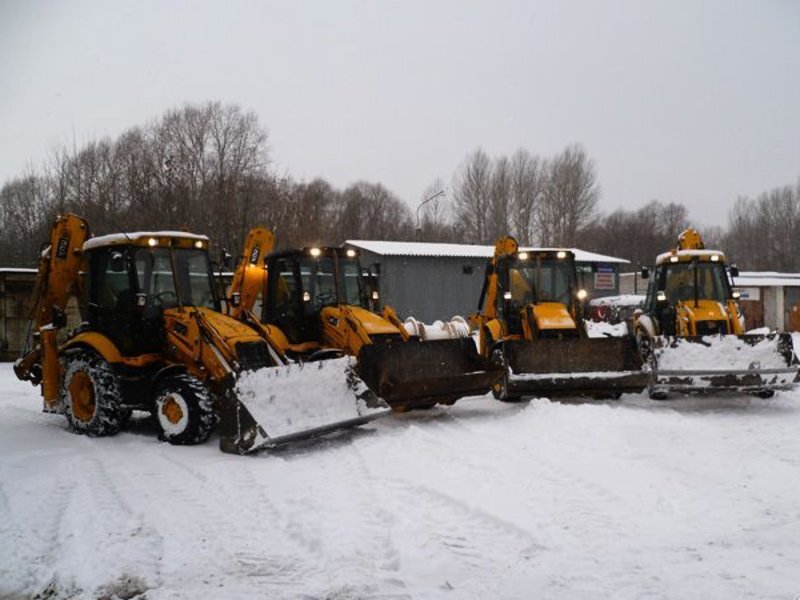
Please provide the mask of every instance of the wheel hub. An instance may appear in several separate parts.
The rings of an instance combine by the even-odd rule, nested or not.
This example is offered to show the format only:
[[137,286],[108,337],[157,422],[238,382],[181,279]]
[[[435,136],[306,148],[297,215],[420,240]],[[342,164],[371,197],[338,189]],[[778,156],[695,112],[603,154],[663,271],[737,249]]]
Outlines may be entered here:
[[77,371],[70,380],[69,389],[73,416],[77,419],[83,422],[89,422],[95,414],[96,406],[94,387],[91,377],[84,371]]
[[172,424],[174,425],[179,423],[183,417],[183,410],[179,403],[170,394],[163,403],[161,410],[162,415]]

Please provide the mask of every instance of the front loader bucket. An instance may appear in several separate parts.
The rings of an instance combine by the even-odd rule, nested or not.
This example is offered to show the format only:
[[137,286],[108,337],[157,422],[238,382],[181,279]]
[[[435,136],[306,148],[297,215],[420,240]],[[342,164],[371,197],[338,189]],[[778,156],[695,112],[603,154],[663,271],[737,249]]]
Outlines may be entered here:
[[643,368],[635,337],[539,339],[532,341],[511,340],[504,343],[504,356],[509,369],[505,392],[510,397],[548,395],[553,396],[591,396],[600,397],[632,392],[638,393],[647,387],[649,374]]
[[356,374],[350,358],[342,358],[277,367],[271,367],[243,373],[230,388],[229,397],[221,403],[220,447],[223,452],[243,454],[303,439],[315,437],[336,430],[357,426],[387,414],[390,410],[386,403],[374,394]]
[[404,410],[428,407],[438,402],[451,404],[461,397],[472,395],[482,395],[488,392],[492,384],[501,377],[502,372],[488,360],[480,357],[472,338],[420,341],[412,338],[408,341],[397,341],[363,346],[360,352],[358,366],[359,373],[368,386],[396,410]]
[[687,392],[739,391],[756,393],[791,388],[798,374],[797,360],[794,354],[791,333],[773,333],[765,335],[719,335],[660,338],[654,340],[652,367],[653,371],[651,395],[670,391]]

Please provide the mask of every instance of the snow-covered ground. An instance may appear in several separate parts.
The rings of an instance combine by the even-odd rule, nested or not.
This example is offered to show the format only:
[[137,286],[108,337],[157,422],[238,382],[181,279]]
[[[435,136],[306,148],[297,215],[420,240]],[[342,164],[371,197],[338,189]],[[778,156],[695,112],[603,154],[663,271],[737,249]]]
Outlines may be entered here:
[[543,399],[509,406],[487,398],[464,399],[452,407],[388,417],[363,428],[287,450],[241,458],[220,453],[213,441],[201,447],[174,447],[158,442],[147,421],[141,420],[115,438],[92,439],[68,433],[63,417],[42,414],[36,389],[15,381],[9,364],[0,364],[0,598],[231,598],[521,598],[657,598],[792,599],[800,590],[800,392],[779,393],[770,401],[739,397],[698,397],[658,403],[633,395],[606,404],[554,403]]

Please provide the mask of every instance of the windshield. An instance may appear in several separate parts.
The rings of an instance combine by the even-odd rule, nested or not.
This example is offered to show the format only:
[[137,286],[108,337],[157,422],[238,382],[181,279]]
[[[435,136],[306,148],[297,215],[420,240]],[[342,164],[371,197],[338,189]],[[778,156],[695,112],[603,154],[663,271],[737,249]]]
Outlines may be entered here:
[[353,259],[339,258],[340,271],[339,275],[338,296],[335,275],[334,257],[328,256],[316,258],[306,257],[300,261],[300,266],[303,290],[309,294],[312,310],[318,310],[328,305],[343,304],[360,305],[360,285],[361,285],[358,262]]
[[725,303],[730,296],[730,292],[724,265],[720,263],[700,262],[694,262],[671,263],[661,267],[661,273],[659,278],[660,288],[664,290],[668,302],[673,303],[680,301],[686,302],[695,300],[695,274],[697,283],[697,299],[713,300]]
[[[198,306],[216,309],[216,303],[211,280],[207,253],[203,250],[156,247],[158,248],[138,248],[135,253],[135,267],[139,291],[148,295],[148,305],[169,308],[178,306],[178,293],[183,306]],[[175,271],[173,274],[171,253],[174,253]]]
[[571,299],[570,291],[573,286],[573,270],[571,260],[541,257],[534,257],[528,260],[513,259],[509,261],[509,277],[508,284],[512,297],[512,301],[522,304],[541,302],[558,302],[564,304],[569,304]]

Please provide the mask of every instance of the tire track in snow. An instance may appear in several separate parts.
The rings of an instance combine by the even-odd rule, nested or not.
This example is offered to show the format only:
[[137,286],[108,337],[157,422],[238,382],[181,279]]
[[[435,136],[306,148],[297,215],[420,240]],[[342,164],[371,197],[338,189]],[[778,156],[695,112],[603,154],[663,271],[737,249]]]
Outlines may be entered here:
[[[260,502],[258,494],[254,493],[251,478],[240,475],[248,460],[242,457],[204,464],[214,468],[203,472],[180,459],[185,456],[191,461],[191,456],[173,447],[159,445],[148,451],[148,457],[141,462],[146,468],[135,466],[129,475],[138,483],[140,502],[156,509],[149,512],[149,520],[165,539],[165,550],[161,568],[165,584],[172,594],[179,591],[189,597],[212,590],[224,589],[226,597],[247,597],[256,585],[259,592],[290,598],[300,592],[314,562],[307,559],[307,552],[297,546],[279,525],[281,518],[268,503]],[[188,448],[186,452],[203,450]]]
[[300,467],[306,474],[306,479],[284,480],[277,500],[285,510],[276,509],[283,516],[286,529],[303,546],[312,550],[311,558],[317,566],[317,581],[325,581],[321,589],[307,590],[302,598],[408,598],[403,581],[399,577],[399,556],[391,536],[392,516],[381,505],[373,488],[373,477],[358,450],[349,438],[345,443],[328,446],[325,452],[311,455],[290,456],[279,464],[290,472]]
[[[17,467],[14,463],[23,463],[22,457],[10,463],[6,462],[6,469],[0,470],[0,481],[13,479],[19,486],[15,493],[19,505],[12,507],[8,495],[3,491],[3,509],[1,534],[0,540],[13,540],[6,551],[12,551],[14,559],[2,564],[21,564],[25,566],[25,573],[16,572],[3,574],[1,591],[6,592],[6,586],[13,592],[16,588],[33,595],[51,585],[58,571],[57,566],[60,548],[58,541],[60,527],[77,483],[68,479],[59,467],[61,461],[55,464],[45,461],[29,460]],[[46,486],[39,485],[39,480],[27,479],[19,475],[10,476],[10,469],[25,470],[40,473],[56,471],[46,478]]]

